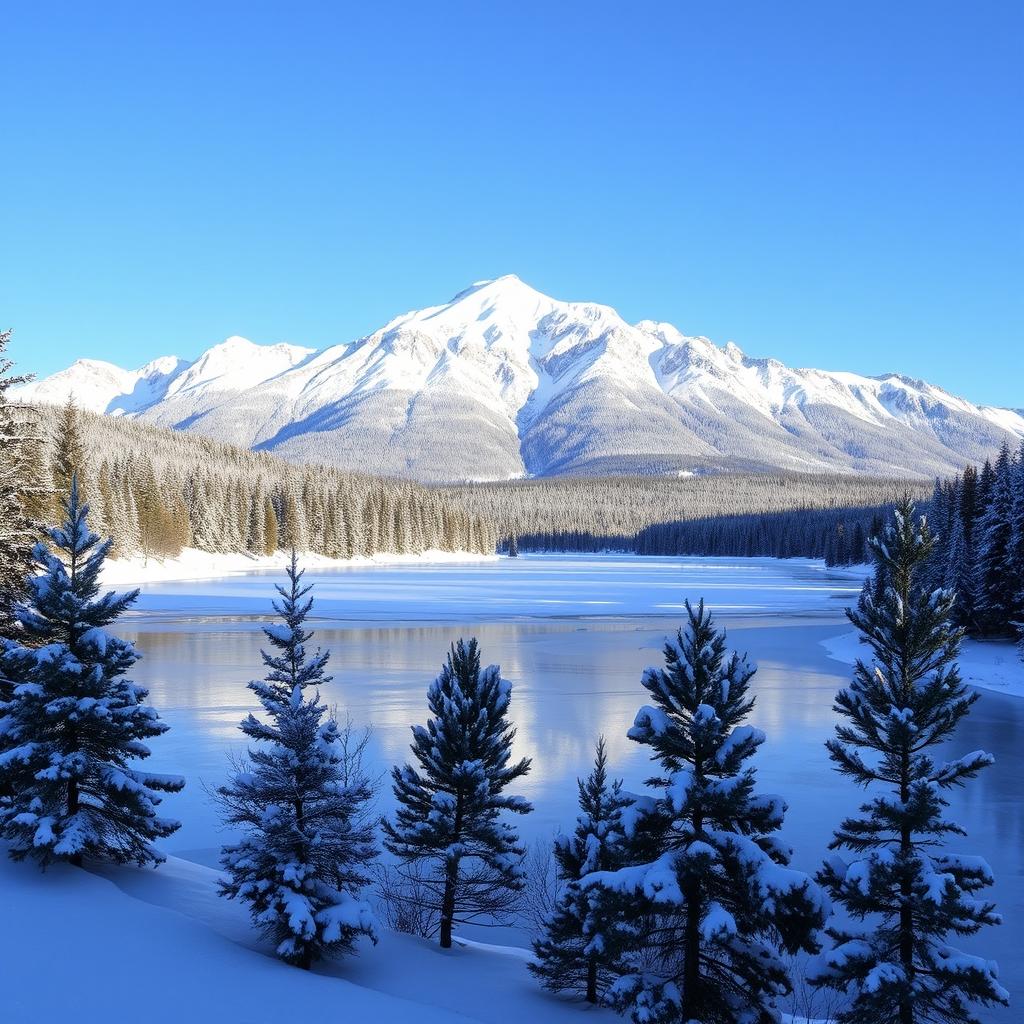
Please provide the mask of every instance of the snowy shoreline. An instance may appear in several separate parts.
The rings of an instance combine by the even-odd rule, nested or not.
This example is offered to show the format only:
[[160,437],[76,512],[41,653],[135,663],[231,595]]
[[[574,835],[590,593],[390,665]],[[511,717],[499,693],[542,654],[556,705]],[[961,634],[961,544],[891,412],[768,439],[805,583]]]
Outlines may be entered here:
[[[105,586],[133,585],[156,582],[207,580],[267,571],[282,571],[288,558],[286,553],[278,552],[273,555],[255,556],[244,553],[213,553],[187,547],[175,558],[164,559],[137,557],[109,560],[104,566],[101,583]],[[418,554],[381,553],[373,556],[358,556],[348,559],[334,559],[309,551],[300,555],[302,566],[307,569],[330,569],[372,566],[448,563],[475,563],[496,561],[499,556],[437,550],[428,550]]]
[[[958,663],[964,681],[974,687],[1019,698],[1024,698],[1024,664],[1018,656],[1015,645],[1010,641],[986,641],[964,640]],[[834,660],[850,665],[866,654],[867,648],[859,642],[857,632],[851,631],[820,642],[828,656]]]

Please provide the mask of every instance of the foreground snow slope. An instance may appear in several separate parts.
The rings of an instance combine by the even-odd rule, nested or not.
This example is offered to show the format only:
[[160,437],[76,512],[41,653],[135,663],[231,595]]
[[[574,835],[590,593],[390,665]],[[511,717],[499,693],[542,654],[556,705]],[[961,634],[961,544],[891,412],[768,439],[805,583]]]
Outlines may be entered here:
[[[264,1024],[323,1019],[372,1021],[376,1024],[455,1024],[529,1021],[533,1024],[570,1024],[586,1011],[581,1005],[548,997],[537,988],[519,955],[463,947],[444,954],[431,943],[387,932],[377,947],[366,944],[358,957],[323,965],[308,973],[282,964],[259,945],[243,909],[216,896],[216,871],[172,858],[158,870],[106,867],[93,872],[58,866],[43,874],[29,864],[12,864],[0,848],[0,1018],[7,1024],[49,1024],[60,1021],[88,1024],[132,1019],[171,1024]],[[588,1011],[587,1021],[616,1020],[606,1011]]]
[[98,412],[125,415],[276,453],[298,461],[318,461],[429,480],[493,479],[572,472],[676,473],[705,469],[835,470],[930,478],[985,459],[1003,443],[1024,437],[1024,417],[1017,411],[976,405],[925,382],[896,374],[878,376],[788,367],[776,360],[750,357],[732,343],[722,347],[654,320],[630,324],[604,304],[556,301],[511,275],[475,284],[444,304],[403,314],[364,338],[317,352],[292,345],[259,346],[236,336],[208,350],[192,363],[167,356],[134,371],[87,359],[18,392],[21,399],[59,403],[73,394],[82,406]]

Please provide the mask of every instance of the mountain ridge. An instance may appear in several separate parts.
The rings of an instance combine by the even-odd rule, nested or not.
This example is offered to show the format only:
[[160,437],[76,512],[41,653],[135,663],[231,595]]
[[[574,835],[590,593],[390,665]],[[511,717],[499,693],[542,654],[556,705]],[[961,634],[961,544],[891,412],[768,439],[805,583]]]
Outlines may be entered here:
[[656,320],[627,323],[613,308],[596,303],[563,302],[537,292],[514,275],[474,283],[443,304],[400,314],[365,337],[319,350],[291,344],[259,345],[234,335],[190,361],[164,356],[132,371],[98,360],[79,360],[67,369],[19,390],[24,401],[62,402],[71,394],[91,411],[134,417],[277,453],[298,462],[317,461],[433,481],[617,472],[666,473],[742,470],[832,471],[929,477],[954,471],[1024,437],[1024,415],[1015,410],[976,405],[919,379],[896,373],[875,376],[788,366],[774,358],[749,356],[731,341],[723,346]]

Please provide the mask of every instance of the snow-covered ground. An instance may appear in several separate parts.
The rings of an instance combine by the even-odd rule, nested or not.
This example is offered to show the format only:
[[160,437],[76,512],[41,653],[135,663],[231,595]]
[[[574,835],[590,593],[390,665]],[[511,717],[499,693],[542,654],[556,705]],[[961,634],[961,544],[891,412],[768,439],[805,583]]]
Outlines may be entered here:
[[[141,585],[172,581],[203,581],[261,572],[280,572],[286,555],[257,556],[241,553],[213,553],[186,547],[178,557],[165,559],[137,557],[109,560],[104,567],[102,581],[105,586]],[[340,560],[313,553],[303,553],[300,557],[304,566],[310,571],[358,567],[393,565],[468,563],[494,561],[498,556],[436,550],[429,550],[418,554],[380,554],[370,557],[360,556],[350,559]]]
[[[963,644],[958,664],[963,679],[972,686],[1018,697],[1024,697],[1024,665],[1014,644],[1008,641],[986,641],[966,640]],[[860,643],[856,632],[848,631],[822,642],[830,658],[852,666],[858,657],[864,657],[867,649]]]
[[[530,1021],[540,1024],[570,1024],[585,1012],[581,1005],[543,995],[526,969],[521,950],[500,951],[463,947],[444,952],[425,940],[383,931],[378,947],[366,943],[354,958],[321,964],[311,974],[280,963],[254,936],[245,908],[216,896],[217,872],[173,857],[157,870],[97,866],[85,871],[58,865],[43,874],[30,864],[14,864],[0,857],[0,1019],[7,1024],[51,1024],[59,1021],[98,1024],[133,1018],[155,1024],[176,1024],[185,1018],[193,1024],[275,1024],[303,1020],[375,1021],[379,1024],[456,1024]],[[24,978],[35,977],[43,960],[49,972],[47,983],[23,984]],[[608,1011],[589,1011],[587,1021],[616,1020]]]

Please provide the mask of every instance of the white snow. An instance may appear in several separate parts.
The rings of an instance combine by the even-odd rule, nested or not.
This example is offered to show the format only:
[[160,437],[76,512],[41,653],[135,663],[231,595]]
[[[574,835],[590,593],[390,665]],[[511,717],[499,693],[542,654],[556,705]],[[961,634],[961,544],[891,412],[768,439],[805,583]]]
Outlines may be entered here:
[[[427,1024],[498,1024],[525,1019],[540,1024],[569,1024],[587,1010],[544,995],[524,967],[525,950],[504,950],[466,942],[448,953],[423,940],[384,931],[376,948],[365,942],[356,957],[320,964],[310,973],[283,964],[255,936],[244,908],[216,896],[217,871],[172,857],[158,870],[97,866],[94,871],[55,866],[44,874],[30,864],[11,864],[0,847],[0,988],[3,992],[2,1015],[5,1024],[46,1024],[63,1020],[92,1024],[125,1019],[129,1007],[150,1024],[177,1024],[185,1017],[193,1024],[264,1024],[328,1018],[398,1024],[413,1020]],[[617,1020],[609,1011],[589,1011],[586,1020]],[[36,985],[12,982],[35,977]],[[139,969],[120,969],[117,965],[134,964]]]
[[[963,644],[958,662],[961,675],[964,681],[975,687],[1024,698],[1024,663],[1021,659],[1014,644],[1008,641],[980,641],[967,639]],[[859,658],[865,659],[869,657],[868,648],[860,643],[856,631],[848,631],[822,642],[830,658],[851,665]]]
[[[104,586],[134,585],[173,581],[197,581],[219,579],[242,574],[282,570],[287,556],[281,552],[267,556],[254,556],[242,553],[213,553],[187,547],[176,558],[160,559],[137,556],[131,558],[107,560],[101,578]],[[299,558],[307,571],[367,566],[492,562],[499,556],[436,550],[429,550],[418,554],[382,554],[344,559],[333,559],[314,553],[302,553]]]
[[[366,454],[402,444],[401,426],[416,411],[416,444],[447,446],[451,432],[450,403],[472,401],[470,439],[490,438],[489,459],[440,474],[436,464],[425,460],[422,475],[458,479],[491,473],[495,479],[548,472],[566,458],[614,456],[684,452],[691,458],[762,460],[766,465],[808,471],[831,469],[903,472],[914,465],[922,476],[985,457],[1004,438],[1024,437],[1024,417],[1017,411],[976,405],[924,382],[895,374],[869,377],[849,372],[791,368],[774,359],[749,357],[732,342],[721,348],[706,338],[687,336],[672,325],[646,320],[630,325],[608,306],[550,299],[511,274],[473,285],[444,304],[402,314],[362,339],[315,350],[291,344],[261,345],[233,336],[188,363],[167,356],[135,371],[84,359],[62,372],[14,391],[21,399],[61,403],[72,393],[85,409],[147,418],[171,427],[194,428],[222,440],[296,453],[295,443],[305,435],[334,434],[352,448],[347,465],[364,465]],[[584,384],[591,389],[580,434],[566,447],[563,415]],[[702,426],[710,413],[718,417],[717,431]],[[364,442],[352,438],[352,423],[367,433]],[[667,469],[685,475],[693,471],[685,466]],[[530,430],[529,453],[521,444]]]

